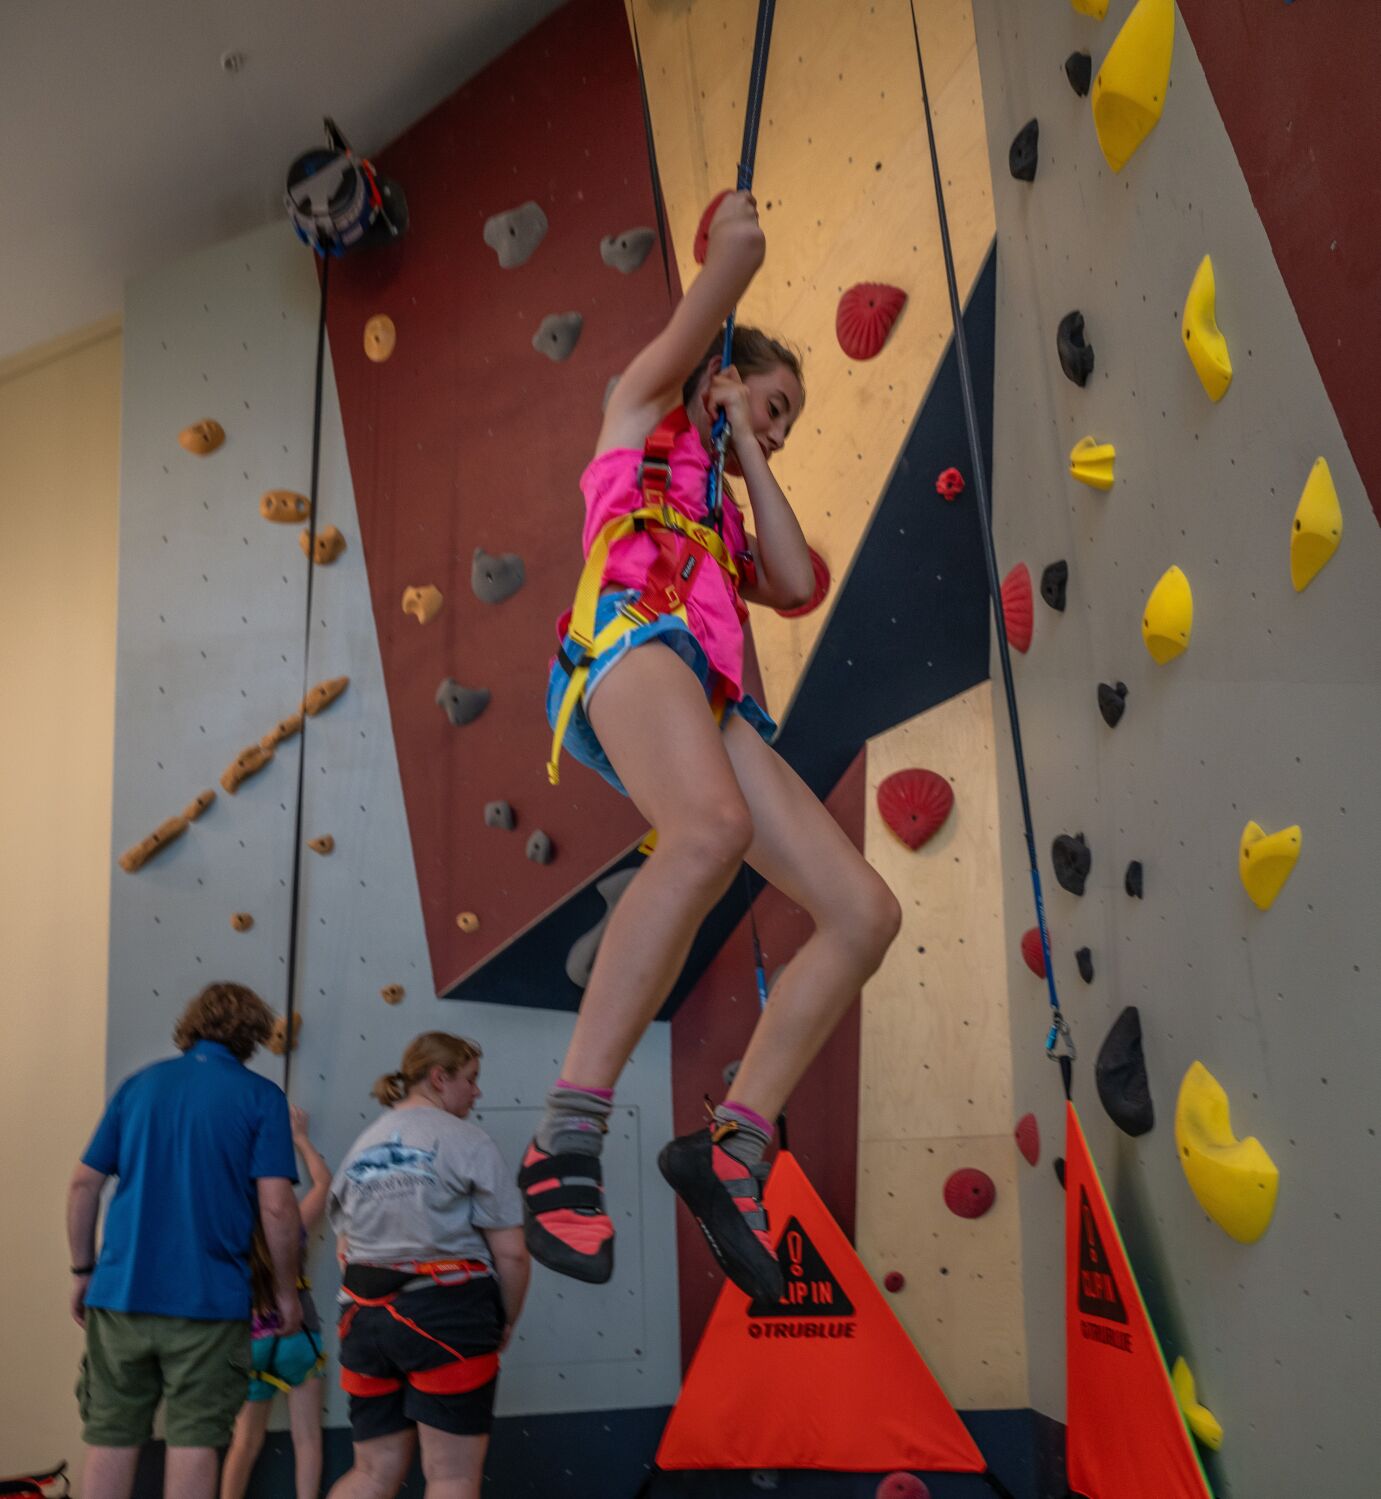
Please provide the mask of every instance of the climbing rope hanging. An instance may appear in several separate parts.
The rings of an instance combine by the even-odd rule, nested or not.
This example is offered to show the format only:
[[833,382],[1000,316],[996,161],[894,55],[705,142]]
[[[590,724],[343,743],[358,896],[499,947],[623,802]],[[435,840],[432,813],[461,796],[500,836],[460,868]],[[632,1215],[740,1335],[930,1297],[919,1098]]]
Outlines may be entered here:
[[[771,36],[775,10],[775,0],[759,0],[744,122],[744,129],[736,185],[736,191],[751,192]],[[723,467],[729,433],[726,414],[721,409],[712,426],[713,458],[707,482],[706,517],[717,530],[722,526]],[[732,310],[726,319],[721,364],[726,368],[731,364],[735,315]]]
[[1009,719],[1032,886],[1051,1014],[1045,1045],[1047,1056],[1059,1063],[1066,1096],[1070,1094],[1072,1066],[1076,1051],[1068,1024],[1061,1011],[1053,967],[1034,833],[1019,717],[992,532],[987,485],[974,391],[945,205],[945,201],[914,1],[910,0],[910,10],[937,206],[937,211],[954,331],[954,342],[989,591],[992,604]]

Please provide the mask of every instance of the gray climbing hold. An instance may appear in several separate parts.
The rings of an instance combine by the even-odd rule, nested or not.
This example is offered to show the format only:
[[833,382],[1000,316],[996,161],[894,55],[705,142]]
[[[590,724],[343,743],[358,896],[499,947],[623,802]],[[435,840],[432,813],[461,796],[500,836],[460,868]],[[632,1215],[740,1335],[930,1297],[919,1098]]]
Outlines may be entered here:
[[621,234],[606,236],[601,240],[600,249],[601,258],[606,265],[625,274],[634,272],[644,263],[655,241],[655,233],[651,228],[639,227],[625,231]]
[[602,400],[602,410],[606,411],[615,388],[621,378],[619,374],[615,374],[607,381]]
[[493,216],[486,221],[483,231],[484,242],[496,251],[500,267],[506,269],[519,267],[529,259],[542,242],[548,230],[548,220],[543,210],[536,202],[529,200],[516,208]]
[[1076,951],[1075,958],[1080,976],[1086,984],[1092,984],[1094,977],[1094,969],[1092,953],[1090,947],[1082,947]]
[[435,700],[445,713],[452,725],[459,727],[472,722],[482,714],[491,701],[491,693],[486,689],[475,689],[462,686],[449,677],[442,681],[436,692]]
[[583,318],[577,311],[561,314],[548,314],[542,321],[532,339],[532,346],[555,362],[563,362],[571,356],[579,340],[583,326]]
[[583,989],[588,983],[600,942],[611,913],[638,870],[636,866],[609,874],[597,882],[595,888],[605,902],[606,910],[599,920],[573,944],[568,953],[565,965],[566,974],[576,986]]
[[503,830],[512,830],[516,824],[516,817],[510,804],[505,801],[496,801],[486,804],[483,814],[484,823],[488,827]]
[[549,864],[554,857],[554,851],[550,836],[538,828],[529,837],[525,850],[526,857],[533,862],[542,865]]
[[517,553],[489,554],[482,548],[476,548],[472,564],[471,582],[474,593],[483,602],[490,604],[502,603],[518,591],[525,582],[525,571],[522,559]]

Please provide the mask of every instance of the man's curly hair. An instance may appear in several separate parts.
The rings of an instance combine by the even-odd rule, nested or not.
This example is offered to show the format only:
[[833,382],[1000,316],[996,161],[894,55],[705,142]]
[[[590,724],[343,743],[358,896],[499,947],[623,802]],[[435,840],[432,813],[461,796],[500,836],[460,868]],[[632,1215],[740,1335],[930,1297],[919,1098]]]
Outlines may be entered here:
[[259,1045],[270,1039],[274,1024],[274,1013],[254,991],[236,983],[218,982],[209,985],[188,1005],[173,1031],[173,1041],[180,1051],[186,1052],[201,1039],[221,1043],[240,1061],[248,1060]]

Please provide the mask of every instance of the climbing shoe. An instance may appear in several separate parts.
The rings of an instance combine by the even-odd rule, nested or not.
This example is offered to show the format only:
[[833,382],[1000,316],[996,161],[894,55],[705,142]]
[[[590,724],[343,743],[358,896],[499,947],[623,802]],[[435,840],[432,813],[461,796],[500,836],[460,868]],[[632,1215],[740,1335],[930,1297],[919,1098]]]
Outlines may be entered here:
[[571,1151],[546,1153],[534,1141],[528,1146],[517,1180],[523,1198],[525,1243],[532,1257],[552,1271],[587,1283],[602,1284],[609,1280],[613,1272],[614,1227],[604,1207],[601,1158],[596,1154]]
[[760,1196],[769,1172],[768,1164],[745,1165],[723,1149],[721,1142],[735,1131],[733,1123],[722,1123],[670,1141],[658,1155],[659,1170],[694,1215],[715,1257],[727,1276],[754,1301],[772,1304],[780,1301],[785,1291],[784,1278],[769,1232],[768,1217]]

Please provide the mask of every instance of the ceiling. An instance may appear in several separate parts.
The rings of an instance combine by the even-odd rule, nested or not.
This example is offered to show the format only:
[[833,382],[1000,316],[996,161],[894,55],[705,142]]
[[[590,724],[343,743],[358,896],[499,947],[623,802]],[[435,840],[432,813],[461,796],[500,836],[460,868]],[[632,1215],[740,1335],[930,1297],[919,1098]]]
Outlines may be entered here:
[[[188,0],[0,0],[0,285],[0,360],[120,311],[126,279],[280,216],[285,168],[299,152],[322,143],[322,116],[330,114],[362,154],[377,151],[552,11],[561,0],[239,0],[219,6]],[[241,56],[237,72],[221,66],[227,52]]]

